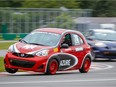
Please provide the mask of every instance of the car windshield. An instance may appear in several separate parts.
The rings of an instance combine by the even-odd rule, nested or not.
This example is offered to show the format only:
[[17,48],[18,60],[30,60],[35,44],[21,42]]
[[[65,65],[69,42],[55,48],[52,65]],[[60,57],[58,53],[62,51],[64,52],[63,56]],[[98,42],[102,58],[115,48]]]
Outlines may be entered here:
[[94,39],[107,41],[116,41],[116,32],[95,32],[94,37]]
[[55,46],[58,42],[60,38],[60,34],[53,33],[45,32],[33,32],[31,33],[21,40],[21,41],[25,43],[38,45],[51,46]]

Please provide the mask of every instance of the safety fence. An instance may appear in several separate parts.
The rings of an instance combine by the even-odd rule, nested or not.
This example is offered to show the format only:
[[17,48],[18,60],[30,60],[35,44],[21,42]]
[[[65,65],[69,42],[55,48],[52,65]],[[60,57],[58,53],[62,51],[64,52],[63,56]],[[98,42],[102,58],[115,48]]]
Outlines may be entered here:
[[[28,33],[34,29],[36,29],[42,27],[53,27],[60,28],[73,29],[77,29],[78,27],[78,26],[74,21],[75,18],[82,17],[90,17],[91,15],[92,10],[88,9],[60,9],[44,8],[0,8],[0,34],[1,32],[0,37],[4,39],[5,39],[9,36],[13,37],[17,36],[19,37],[24,35],[22,34]],[[13,38],[8,38],[11,39]]]

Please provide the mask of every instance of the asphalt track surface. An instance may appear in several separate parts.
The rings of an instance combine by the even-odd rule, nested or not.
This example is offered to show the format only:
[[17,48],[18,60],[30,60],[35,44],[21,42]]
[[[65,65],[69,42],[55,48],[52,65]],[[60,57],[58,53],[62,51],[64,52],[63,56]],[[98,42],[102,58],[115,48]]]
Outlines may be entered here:
[[[91,68],[89,72],[87,73],[80,73],[77,69],[76,71],[64,72],[57,72],[57,74],[55,75],[45,75],[41,73],[29,72],[18,72],[15,74],[10,74],[6,72],[0,72],[0,87],[116,87],[116,60],[111,61],[107,60],[97,60],[99,61],[92,62]],[[5,56],[6,50],[1,50],[0,52],[0,56]]]
[[28,72],[19,72],[15,74],[1,73],[0,74],[1,75],[0,78],[0,87],[116,87],[116,60],[111,61],[107,60],[105,60],[99,61],[99,60],[95,62],[92,62],[91,68],[89,72],[87,73],[81,73],[77,70],[78,71],[63,72],[59,72],[55,75],[45,75],[40,73]]
[[0,56],[3,57],[4,57],[7,51],[8,50],[0,50]]

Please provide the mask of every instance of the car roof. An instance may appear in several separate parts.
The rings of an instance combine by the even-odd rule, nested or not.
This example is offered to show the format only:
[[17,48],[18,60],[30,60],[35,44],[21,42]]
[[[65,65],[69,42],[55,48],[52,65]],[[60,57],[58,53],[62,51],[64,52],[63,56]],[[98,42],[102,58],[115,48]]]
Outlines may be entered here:
[[115,33],[116,31],[114,30],[102,29],[88,29],[91,30],[95,32],[101,32],[108,33],[106,32],[111,33]]
[[53,28],[40,28],[36,30],[39,30],[37,31],[48,32],[61,34],[67,30],[65,29]]
[[71,32],[80,33],[81,34],[79,31],[66,29],[58,28],[38,28],[40,29],[36,29],[35,31],[42,32],[47,32],[60,34],[67,32]]

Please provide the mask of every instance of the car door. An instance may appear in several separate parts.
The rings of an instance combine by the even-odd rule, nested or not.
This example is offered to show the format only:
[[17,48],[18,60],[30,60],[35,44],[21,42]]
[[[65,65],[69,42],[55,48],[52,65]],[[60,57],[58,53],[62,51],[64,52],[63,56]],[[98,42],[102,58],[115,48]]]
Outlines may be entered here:
[[[69,35],[69,38],[66,39],[69,39],[70,37],[70,41],[69,41],[65,43],[69,45],[69,47],[67,48],[61,48],[61,53],[65,53],[61,56],[60,57],[60,58],[67,61],[70,60],[69,64],[70,63],[69,65],[72,66],[72,65],[76,67],[77,68],[79,68],[80,67],[84,57],[86,53],[84,47],[84,42],[82,38],[80,37],[81,36],[76,33],[69,33],[71,34],[66,34],[65,36]],[[63,65],[62,62],[61,64]],[[65,63],[64,65],[66,65]]]
[[[76,65],[77,65],[78,61],[77,57],[75,55],[75,49],[73,45],[72,44],[71,34],[69,33],[64,35],[62,40],[61,43],[61,50],[60,48],[61,53],[57,56],[59,56],[60,65],[59,63],[59,70],[65,70],[63,69],[67,70],[65,69],[70,69]],[[68,45],[67,47],[62,47],[63,44]]]

